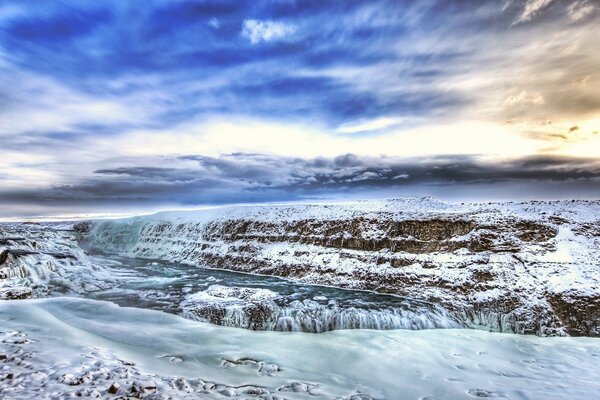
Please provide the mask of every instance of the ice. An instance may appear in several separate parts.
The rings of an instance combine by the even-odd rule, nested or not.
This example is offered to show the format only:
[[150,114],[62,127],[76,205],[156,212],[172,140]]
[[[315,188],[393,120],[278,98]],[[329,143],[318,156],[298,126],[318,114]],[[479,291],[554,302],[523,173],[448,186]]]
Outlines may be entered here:
[[79,246],[72,231],[68,229],[62,224],[18,224],[0,224],[0,298],[42,297],[62,293],[82,293],[107,288],[114,284],[114,271],[111,267],[110,262],[96,263],[93,257],[89,257]]
[[[472,398],[559,399],[600,398],[600,342],[594,338],[522,336],[492,333],[487,330],[532,332],[519,324],[532,322],[548,323],[536,314],[550,310],[572,313],[562,322],[581,317],[592,329],[574,333],[593,334],[598,321],[585,299],[598,299],[600,278],[596,250],[599,246],[597,223],[599,202],[549,202],[470,204],[464,207],[428,199],[409,199],[330,204],[214,208],[206,211],[166,213],[123,220],[94,222],[84,242],[90,254],[77,244],[71,225],[0,224],[0,299],[29,299],[0,301],[0,399],[126,398],[167,399],[277,398],[374,399],[467,399]],[[496,239],[508,242],[497,251],[474,252],[464,247],[453,251],[401,252],[369,245],[383,234],[376,222],[362,233],[368,239],[363,247],[350,249],[309,241],[300,243],[295,233],[280,232],[276,221],[314,221],[359,218],[388,220],[446,218],[457,216],[489,226],[518,220],[541,221],[558,233],[550,240],[522,239],[502,229]],[[254,231],[249,239],[226,238],[232,233],[220,228],[232,221],[265,221],[272,231]],[[400,282],[395,296],[356,289],[358,284],[371,281]],[[498,312],[470,306],[490,304],[508,298]],[[469,241],[471,233],[462,232],[448,241]],[[216,266],[234,271],[208,268],[221,255],[226,262]],[[550,322],[561,329],[558,312]],[[404,263],[392,264],[396,256],[405,257]],[[349,240],[355,235],[344,231],[341,235]],[[280,279],[265,274],[279,274],[290,279]],[[574,299],[580,302],[570,307],[568,302]],[[467,326],[484,330],[458,329]]]
[[[370,304],[370,307],[361,308],[354,306],[340,307],[337,302],[322,304],[328,299],[324,296],[314,296],[318,301],[309,299],[299,300],[290,300],[279,294],[267,289],[243,287],[230,287],[219,285],[211,285],[206,290],[187,295],[180,306],[180,313],[184,317],[231,327],[241,327],[249,329],[320,333],[340,329],[424,329],[461,327],[459,323],[444,310],[433,305],[411,305],[398,301],[394,304],[377,303]],[[363,304],[357,299],[356,304]]]
[[[289,398],[349,398],[359,395],[382,399],[465,399],[481,397],[520,399],[567,399],[600,398],[600,362],[600,341],[590,338],[544,338],[492,333],[470,330],[375,331],[371,330],[344,330],[315,335],[302,333],[258,332],[217,326],[192,321],[157,311],[118,307],[111,303],[73,298],[0,302],[0,374],[5,378],[11,373],[11,378],[0,381],[0,396],[6,399],[43,399],[67,397],[67,393],[114,398],[125,395],[135,386],[143,392],[142,396],[161,395],[179,399],[194,398],[222,398],[223,393],[245,398],[268,394]],[[112,394],[107,390],[113,386],[117,393]]]

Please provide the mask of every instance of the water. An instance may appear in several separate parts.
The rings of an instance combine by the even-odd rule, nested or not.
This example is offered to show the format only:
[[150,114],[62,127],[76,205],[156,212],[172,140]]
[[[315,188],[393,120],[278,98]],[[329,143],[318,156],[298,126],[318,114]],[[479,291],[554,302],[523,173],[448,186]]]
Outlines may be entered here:
[[91,292],[84,295],[90,298],[110,301],[123,306],[154,309],[220,325],[260,330],[320,332],[342,329],[409,329],[454,328],[461,325],[439,306],[390,295],[297,283],[280,278],[246,274],[154,260],[127,258],[112,255],[94,254],[94,262],[110,266],[115,284],[110,289]]

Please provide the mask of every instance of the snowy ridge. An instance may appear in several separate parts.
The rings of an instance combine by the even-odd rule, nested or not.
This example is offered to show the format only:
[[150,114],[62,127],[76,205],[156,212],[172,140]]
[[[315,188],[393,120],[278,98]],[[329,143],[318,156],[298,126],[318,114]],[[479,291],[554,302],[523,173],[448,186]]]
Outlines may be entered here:
[[392,293],[439,304],[450,310],[465,323],[493,330],[544,335],[585,335],[596,336],[600,334],[600,224],[600,201],[542,201],[518,203],[449,203],[426,198],[364,201],[349,203],[247,206],[235,206],[188,212],[169,212],[120,220],[96,221],[82,238],[83,246],[130,256],[160,259],[239,271],[287,277],[306,282]]

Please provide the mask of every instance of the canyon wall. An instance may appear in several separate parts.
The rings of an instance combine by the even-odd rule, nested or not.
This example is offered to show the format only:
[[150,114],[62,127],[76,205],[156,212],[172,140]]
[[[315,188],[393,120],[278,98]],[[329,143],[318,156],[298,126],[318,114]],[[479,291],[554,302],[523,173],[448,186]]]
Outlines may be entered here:
[[354,202],[350,203],[294,205],[234,206],[187,212],[171,212],[120,220],[97,221],[77,226],[81,243],[89,249],[151,259],[160,259],[228,270],[285,277],[299,281],[395,294],[442,305],[462,321],[472,326],[490,330],[543,335],[600,335],[600,230],[598,221],[600,202],[574,201],[511,203],[448,203],[426,198]]

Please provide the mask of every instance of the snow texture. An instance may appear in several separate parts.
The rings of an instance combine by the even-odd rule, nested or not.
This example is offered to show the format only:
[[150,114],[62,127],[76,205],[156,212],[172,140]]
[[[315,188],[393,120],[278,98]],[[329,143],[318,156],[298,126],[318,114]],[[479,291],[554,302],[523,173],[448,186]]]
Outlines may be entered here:
[[490,333],[474,330],[377,331],[373,330],[344,330],[315,335],[299,333],[257,332],[199,323],[157,311],[118,307],[111,303],[72,298],[0,302],[0,396],[4,399],[65,399],[75,397],[113,399],[126,397],[152,399],[218,399],[230,397],[246,399],[293,399],[314,398],[337,399],[435,399],[508,398],[570,400],[600,397],[600,384],[597,379],[600,374],[600,344],[593,338],[548,338]]

